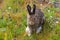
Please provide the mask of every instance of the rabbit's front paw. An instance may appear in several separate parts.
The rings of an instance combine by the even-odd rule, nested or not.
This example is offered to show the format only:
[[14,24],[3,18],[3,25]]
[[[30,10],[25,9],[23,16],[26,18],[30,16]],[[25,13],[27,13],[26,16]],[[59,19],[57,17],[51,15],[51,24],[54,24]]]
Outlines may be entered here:
[[26,29],[26,33],[28,34],[29,37],[31,34],[31,30],[28,26]]
[[39,34],[37,33],[41,32],[42,27],[40,27],[42,26],[38,27],[36,33]]

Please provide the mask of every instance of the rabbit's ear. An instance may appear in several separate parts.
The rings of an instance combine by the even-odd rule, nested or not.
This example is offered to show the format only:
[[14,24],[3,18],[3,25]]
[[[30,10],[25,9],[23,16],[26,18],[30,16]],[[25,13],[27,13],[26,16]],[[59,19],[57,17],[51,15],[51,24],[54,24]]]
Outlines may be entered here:
[[33,12],[35,15],[36,6],[34,3],[33,8]]
[[29,13],[30,15],[31,13],[31,9],[30,5],[27,5],[27,9]]

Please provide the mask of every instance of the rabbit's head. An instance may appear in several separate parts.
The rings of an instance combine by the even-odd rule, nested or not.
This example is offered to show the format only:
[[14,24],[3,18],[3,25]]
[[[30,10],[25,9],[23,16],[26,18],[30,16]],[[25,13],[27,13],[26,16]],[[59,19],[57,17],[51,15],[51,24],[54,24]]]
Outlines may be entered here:
[[28,14],[27,15],[27,20],[29,25],[34,25],[35,16],[36,4],[35,6],[34,4],[32,9],[30,5],[27,5]]

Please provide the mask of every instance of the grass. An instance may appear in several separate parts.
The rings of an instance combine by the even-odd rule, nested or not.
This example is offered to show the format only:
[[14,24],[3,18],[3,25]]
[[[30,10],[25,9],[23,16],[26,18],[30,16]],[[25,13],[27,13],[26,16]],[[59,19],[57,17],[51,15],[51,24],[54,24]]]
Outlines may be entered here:
[[[21,40],[60,40],[60,13],[57,11],[60,11],[60,9],[58,8],[51,7],[53,8],[50,7],[44,8],[43,11],[46,18],[45,23],[43,26],[43,29],[40,34],[32,34],[29,38],[25,32],[25,29],[27,25],[27,19],[26,21],[27,17],[26,18],[27,11],[25,7],[27,6],[23,6],[23,4],[24,0],[4,0],[4,2],[0,4],[3,4],[0,6],[2,6],[0,10],[0,40],[14,40],[12,39]],[[26,5],[25,3],[24,5]],[[20,4],[20,2],[21,2],[21,3]],[[23,7],[24,7],[24,8],[23,9]]]

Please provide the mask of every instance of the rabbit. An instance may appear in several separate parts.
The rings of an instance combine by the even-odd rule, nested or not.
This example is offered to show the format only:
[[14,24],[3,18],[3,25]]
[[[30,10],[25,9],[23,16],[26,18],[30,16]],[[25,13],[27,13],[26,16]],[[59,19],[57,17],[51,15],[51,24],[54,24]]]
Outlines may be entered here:
[[41,9],[36,8],[36,6],[37,5],[33,4],[33,8],[31,10],[31,7],[28,3],[27,8],[28,11],[27,16],[27,23],[26,32],[28,35],[29,37],[34,31],[36,34],[40,33],[40,32],[42,29],[42,25],[44,24],[44,20],[45,20],[44,14],[41,10]]

